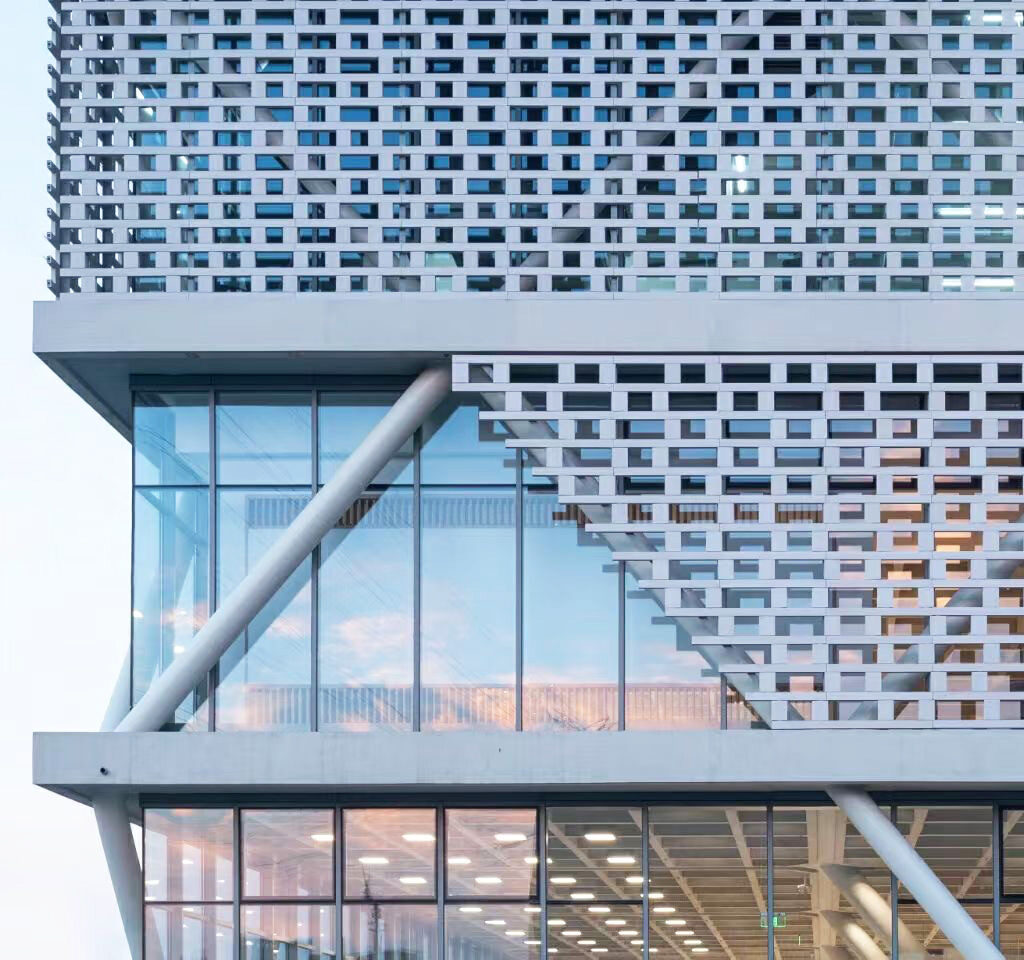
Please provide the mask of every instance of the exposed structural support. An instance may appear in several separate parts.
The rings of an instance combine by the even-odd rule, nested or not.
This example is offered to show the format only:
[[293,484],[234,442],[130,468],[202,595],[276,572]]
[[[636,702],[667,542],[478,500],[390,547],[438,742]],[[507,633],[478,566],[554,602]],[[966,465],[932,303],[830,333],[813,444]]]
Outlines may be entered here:
[[1003,955],[992,943],[953,895],[865,791],[844,787],[831,787],[828,793],[865,839],[958,951],[971,960],[1004,960]]
[[143,880],[141,867],[132,832],[130,819],[122,796],[116,795],[95,799],[93,806],[102,846],[132,960],[143,960]]
[[860,960],[888,960],[888,956],[878,945],[869,933],[847,914],[837,911],[824,911],[823,917],[847,943],[850,951]]
[[107,732],[115,730],[128,714],[131,706],[131,652],[130,648],[126,653],[100,726],[101,732]]
[[432,368],[421,373],[303,510],[193,638],[187,649],[160,675],[116,729],[122,732],[141,732],[158,730],[179,704],[215,664],[281,586],[310,553],[449,392],[451,380],[448,368]]
[[[888,945],[892,945],[892,906],[865,879],[862,872],[856,868],[838,864],[826,864],[821,868],[826,877],[834,884],[877,936]],[[902,920],[898,922],[898,941],[901,960],[923,960],[927,954],[924,946]]]

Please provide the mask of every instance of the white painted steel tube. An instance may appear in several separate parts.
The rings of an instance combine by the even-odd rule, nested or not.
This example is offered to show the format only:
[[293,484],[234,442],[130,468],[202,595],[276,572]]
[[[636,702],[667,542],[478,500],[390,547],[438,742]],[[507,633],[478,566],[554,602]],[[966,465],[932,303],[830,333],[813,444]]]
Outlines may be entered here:
[[962,906],[868,794],[861,790],[838,786],[829,788],[829,795],[898,879],[909,891],[946,937],[961,954],[971,960],[1004,960],[1003,954],[997,949]]
[[126,653],[100,726],[102,732],[113,731],[124,720],[130,709],[131,652],[130,648]]
[[849,916],[839,911],[826,910],[822,912],[823,917],[836,932],[840,934],[847,943],[850,950],[860,960],[888,960],[887,954],[880,948],[869,933],[860,926]]
[[127,942],[132,960],[142,960],[143,916],[143,878],[129,818],[123,796],[95,798],[93,807],[100,838]]
[[[867,882],[861,870],[846,865],[834,864],[825,864],[820,868],[825,875],[840,891],[873,931],[891,947],[892,943],[892,909],[889,902]],[[899,936],[899,951],[901,960],[922,960],[928,955],[925,947],[901,919],[898,926]]]
[[160,675],[116,729],[121,732],[157,731],[187,694],[196,686],[293,572],[338,521],[345,512],[449,392],[452,379],[448,368],[432,368],[421,373],[303,510],[194,637],[187,649]]

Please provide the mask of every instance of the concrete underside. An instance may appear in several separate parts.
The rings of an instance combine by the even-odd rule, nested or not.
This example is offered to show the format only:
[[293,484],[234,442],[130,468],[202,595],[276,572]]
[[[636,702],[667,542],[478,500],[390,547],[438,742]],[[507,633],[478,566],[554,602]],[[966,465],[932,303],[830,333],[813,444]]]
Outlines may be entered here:
[[341,792],[387,794],[420,792],[631,791],[650,793],[676,791],[817,791],[836,783],[876,790],[919,791],[947,790],[987,796],[1024,789],[1024,761],[1018,731],[911,730],[899,731],[850,730],[833,732],[813,731],[734,731],[566,733],[196,733],[36,733],[34,745],[34,783],[83,801],[112,790],[132,794],[247,794]]
[[988,354],[1024,352],[1021,300],[1012,298],[846,297],[755,298],[703,296],[595,298],[407,297],[400,296],[206,295],[65,298],[34,305],[34,352],[111,423],[127,435],[130,422],[131,377],[226,377],[363,375],[408,377],[454,353],[595,353],[612,354],[717,353],[814,354],[930,352]]

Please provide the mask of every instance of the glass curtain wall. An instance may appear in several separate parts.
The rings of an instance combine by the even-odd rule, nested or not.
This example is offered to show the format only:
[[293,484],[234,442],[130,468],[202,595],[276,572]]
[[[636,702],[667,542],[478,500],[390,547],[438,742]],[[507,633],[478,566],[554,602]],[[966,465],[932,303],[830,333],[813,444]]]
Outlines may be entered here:
[[[459,728],[566,731],[751,727],[752,716],[740,699],[722,706],[722,680],[678,621],[666,618],[653,592],[640,587],[644,563],[615,561],[608,541],[588,531],[585,508],[561,505],[556,485],[533,470],[533,452],[509,447],[503,424],[480,417],[477,406],[452,402],[434,415],[371,484],[226,653],[217,668],[176,713],[174,728],[229,730],[443,730]],[[184,651],[217,603],[234,589],[387,411],[398,392],[378,389],[280,389],[263,392],[215,389],[189,392],[141,392],[136,395],[133,695],[136,702],[156,676]]]
[[[144,822],[146,960],[229,960],[237,941],[240,956],[254,960],[332,960],[338,955],[376,960],[543,960],[648,960],[657,954],[677,960],[815,960],[824,956],[916,957],[956,955],[935,924],[905,892],[842,813],[830,805],[688,802],[625,805],[597,802],[587,805],[312,808],[146,809]],[[1023,895],[1017,882],[1020,811],[994,809],[991,804],[888,807],[891,817],[937,875],[1010,958],[1018,956]],[[993,857],[992,837],[999,837],[1000,853]],[[997,904],[1001,931],[992,928]]]

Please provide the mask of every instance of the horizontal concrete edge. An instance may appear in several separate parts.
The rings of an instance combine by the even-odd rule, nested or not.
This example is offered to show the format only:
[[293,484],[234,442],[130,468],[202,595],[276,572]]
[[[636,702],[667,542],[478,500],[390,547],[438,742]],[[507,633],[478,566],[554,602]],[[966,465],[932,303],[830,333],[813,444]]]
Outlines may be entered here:
[[633,789],[641,791],[740,789],[819,789],[837,783],[884,789],[1013,790],[1024,785],[1020,732],[1010,731],[814,731],[725,731],[566,733],[510,733],[470,732],[400,734],[263,733],[36,733],[34,741],[34,783],[70,796],[86,798],[111,789],[162,793],[343,791],[391,793],[449,789],[482,791]]
[[841,297],[760,298],[703,296],[594,298],[319,297],[267,294],[230,296],[209,294],[106,299],[73,297],[35,303],[34,349],[39,355],[155,353],[239,353],[544,352],[782,352],[1023,351],[1024,331],[1020,321],[1023,302],[1017,298]]

